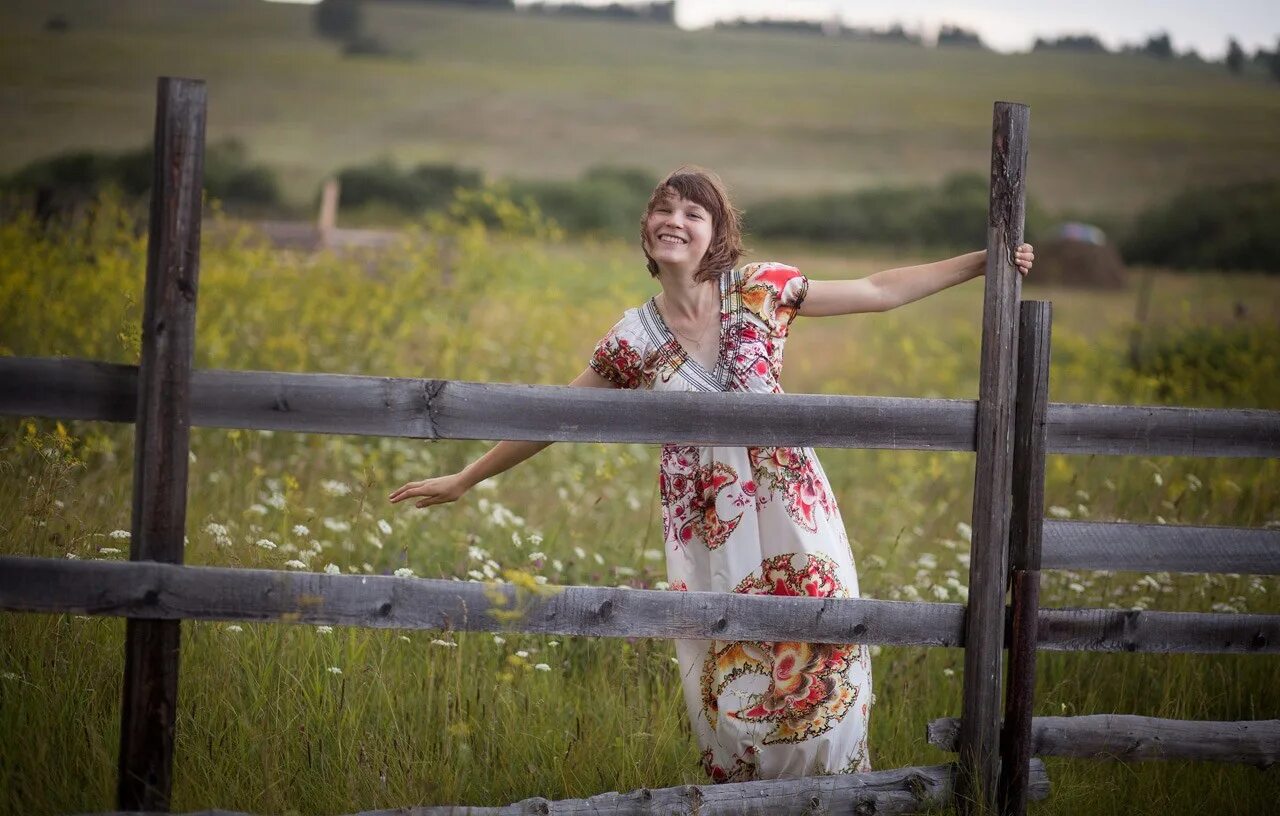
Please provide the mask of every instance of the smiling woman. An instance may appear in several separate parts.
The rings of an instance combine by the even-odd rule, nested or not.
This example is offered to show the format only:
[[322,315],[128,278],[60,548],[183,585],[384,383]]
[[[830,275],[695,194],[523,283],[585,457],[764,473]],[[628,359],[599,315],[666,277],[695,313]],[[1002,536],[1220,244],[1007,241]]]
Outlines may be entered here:
[[[985,265],[985,250],[924,265],[882,271],[861,280],[818,282],[785,263],[759,262],[737,266],[742,253],[740,219],[717,176],[698,167],[681,167],[656,185],[641,221],[641,249],[661,291],[640,306],[628,309],[596,346],[587,367],[572,385],[680,392],[750,392],[779,394],[784,347],[795,317],[885,311],[981,274]],[[851,598],[860,594],[855,561],[831,485],[812,447],[663,446],[658,479],[670,589]],[[716,783],[869,771],[868,720],[872,701],[869,651],[863,644],[676,640],[685,702],[707,775]],[[415,498],[417,508],[454,501],[476,484],[534,455],[550,442],[502,442],[459,473],[405,484],[389,495],[393,503]],[[1024,244],[1014,259],[1023,274],[1031,267],[1031,248]]]

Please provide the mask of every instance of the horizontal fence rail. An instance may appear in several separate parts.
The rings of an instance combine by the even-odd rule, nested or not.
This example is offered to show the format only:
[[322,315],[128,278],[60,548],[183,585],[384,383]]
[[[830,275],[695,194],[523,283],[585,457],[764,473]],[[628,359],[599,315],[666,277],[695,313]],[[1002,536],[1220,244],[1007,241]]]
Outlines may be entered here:
[[1042,569],[1061,569],[1127,570],[1149,572],[1229,573],[1269,575],[1280,574],[1280,529],[1246,528],[1045,520],[1042,535]]
[[[808,395],[732,394],[683,394],[579,388],[311,373],[202,370],[192,372],[191,421],[196,426],[435,439],[518,439],[552,441],[705,444],[974,451],[977,413],[974,400]],[[1201,409],[1051,403],[1047,411],[1049,453],[1262,457],[1280,456],[1280,412],[1242,409]],[[0,357],[0,414],[132,422],[135,412],[137,367],[82,359]]]
[[[624,589],[576,586],[540,586],[533,592],[510,584],[179,565],[149,562],[89,561],[25,557],[0,557],[0,609],[25,612],[78,613],[144,618],[331,624],[378,628],[521,632],[614,637],[701,638],[727,641],[754,640],[962,647],[964,607],[957,604]],[[1280,653],[1280,615],[1131,611],[1096,609],[1039,609],[1037,648],[1056,651],[1239,653]]]
[[[1101,714],[1070,717],[1037,717],[1032,719],[1032,753],[1041,756],[1129,760],[1196,760],[1246,764],[1266,768],[1280,761],[1280,720],[1238,721],[1217,722],[1155,718],[1130,715]],[[944,750],[955,751],[960,724],[960,718],[941,718],[930,722],[927,727],[928,742]]]
[[[363,812],[356,816],[577,816],[653,816],[657,814],[696,814],[700,816],[811,816],[822,813],[857,814],[912,814],[944,808],[954,796],[954,766],[946,764],[847,774],[707,785],[686,785],[668,788],[644,788],[624,793],[608,792],[585,799],[548,800],[539,796],[506,806],[478,807],[459,805],[422,806]],[[1034,758],[1029,764],[1032,800],[1046,799],[1051,788],[1043,761]],[[134,816],[126,813],[99,813],[86,816]],[[185,816],[214,816],[214,811]]]

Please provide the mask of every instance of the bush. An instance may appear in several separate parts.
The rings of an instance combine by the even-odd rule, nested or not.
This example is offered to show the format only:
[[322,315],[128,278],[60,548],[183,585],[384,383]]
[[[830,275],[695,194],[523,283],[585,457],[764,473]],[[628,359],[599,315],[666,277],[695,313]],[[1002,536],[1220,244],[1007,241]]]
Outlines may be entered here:
[[402,172],[396,164],[389,159],[383,158],[368,164],[345,168],[339,172],[343,207],[358,207],[380,203],[407,215],[419,215],[427,211],[442,209],[452,201],[459,188],[477,189],[483,181],[479,171],[450,164],[436,163],[421,164],[407,172]]
[[1214,187],[1190,188],[1166,203],[1147,210],[1137,218],[1122,243],[1122,251],[1127,261],[1180,268],[1280,272],[1280,232],[1274,227],[1280,220],[1280,181],[1254,181]]
[[[140,199],[149,195],[153,172],[153,148],[147,147],[116,153],[88,151],[78,151],[40,160],[27,165],[0,183],[0,188],[25,193],[43,190],[52,194],[65,206],[89,200],[107,187],[116,187],[129,198]],[[277,178],[267,166],[252,163],[243,144],[233,139],[206,146],[204,162],[204,188],[209,195],[230,206],[279,207],[282,199]]]
[[1273,327],[1253,324],[1196,327],[1155,338],[1139,355],[1133,367],[1135,372],[1150,379],[1158,398],[1163,402],[1233,405],[1274,405],[1280,396],[1276,387],[1280,380],[1280,331]]
[[343,41],[351,41],[361,36],[363,25],[362,9],[359,0],[320,0],[313,11],[313,23],[318,34],[325,38]]
[[514,182],[511,186],[512,197],[531,201],[544,214],[561,227],[572,232],[629,236],[638,233],[640,221],[657,178],[646,170],[609,166],[598,166],[586,170],[580,180],[565,181]]
[[[847,193],[835,193],[799,198],[780,199],[759,203],[747,208],[746,227],[756,237],[829,242],[855,242],[906,247],[958,247],[984,243],[989,202],[988,180],[978,174],[957,174],[949,177],[938,189],[883,187]],[[1044,230],[1047,220],[1035,202],[1028,199],[1025,234],[1029,236]]]

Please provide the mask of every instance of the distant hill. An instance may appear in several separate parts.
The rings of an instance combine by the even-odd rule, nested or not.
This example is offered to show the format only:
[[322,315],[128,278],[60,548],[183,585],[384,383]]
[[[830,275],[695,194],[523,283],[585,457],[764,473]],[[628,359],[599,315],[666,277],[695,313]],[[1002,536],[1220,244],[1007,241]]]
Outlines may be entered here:
[[286,197],[308,203],[326,173],[385,155],[407,164],[437,160],[482,168],[490,177],[573,178],[594,164],[648,167],[656,173],[688,160],[716,168],[744,201],[825,190],[848,190],[876,184],[935,183],[956,171],[987,172],[992,101],[1025,101],[1032,106],[1029,181],[1040,199],[1055,210],[1130,212],[1192,183],[1280,176],[1280,85],[1258,74],[1232,77],[1222,66],[1139,56],[1055,51],[1006,56],[977,48],[942,48],[750,30],[685,32],[667,26],[473,9],[444,3],[369,2],[364,14],[368,31],[388,46],[389,57],[343,58],[341,48],[314,35],[310,7],[245,0],[156,3],[149,0],[39,0],[0,5],[0,118],[0,173],[70,148],[136,148],[150,140],[156,75],[198,76],[210,81],[210,139],[238,138],[258,160],[282,172]]

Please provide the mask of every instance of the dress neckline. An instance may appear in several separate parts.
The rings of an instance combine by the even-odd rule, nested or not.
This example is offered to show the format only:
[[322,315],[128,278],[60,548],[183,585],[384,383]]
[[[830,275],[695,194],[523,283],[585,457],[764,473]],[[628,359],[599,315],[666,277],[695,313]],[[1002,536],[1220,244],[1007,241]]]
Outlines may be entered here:
[[669,348],[678,355],[680,369],[688,368],[690,383],[705,390],[723,391],[728,383],[728,367],[725,360],[725,351],[729,311],[726,301],[729,290],[728,280],[733,270],[727,270],[718,277],[719,296],[719,319],[716,364],[709,370],[686,350],[664,320],[656,305],[656,295],[649,298],[645,310],[649,319],[645,324],[657,342]]

